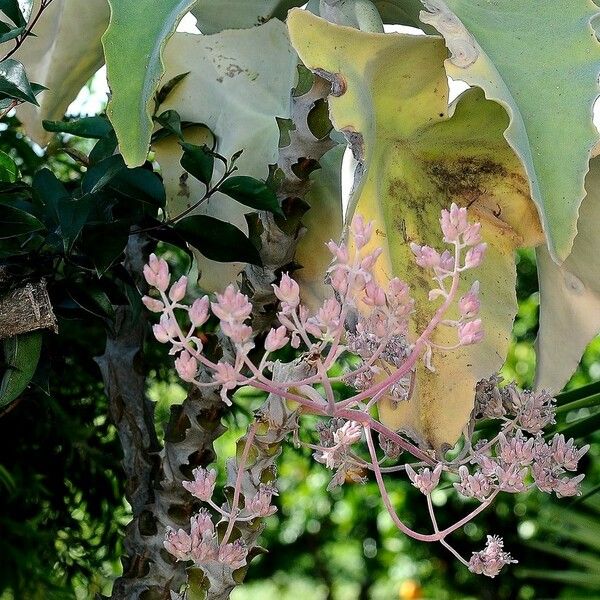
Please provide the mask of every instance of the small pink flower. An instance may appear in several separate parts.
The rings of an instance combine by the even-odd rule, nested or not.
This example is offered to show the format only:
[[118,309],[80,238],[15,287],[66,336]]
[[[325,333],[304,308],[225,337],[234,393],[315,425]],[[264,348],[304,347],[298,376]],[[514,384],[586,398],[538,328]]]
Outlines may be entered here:
[[366,223],[361,214],[356,214],[352,222],[352,230],[356,246],[359,250],[365,246],[371,239],[373,227],[373,222]]
[[433,471],[429,468],[420,469],[417,474],[408,462],[406,465],[406,471],[409,478],[414,486],[426,495],[430,494],[437,486],[439,482],[443,467],[441,463],[436,466]]
[[360,441],[362,433],[362,427],[357,423],[353,421],[348,421],[340,428],[333,432],[333,440],[336,445],[348,446],[356,443]]
[[273,352],[282,348],[288,343],[287,332],[286,326],[282,325],[276,329],[272,328],[267,335],[264,344],[265,350],[269,352]]
[[229,566],[234,570],[238,569],[246,564],[247,552],[246,547],[242,541],[238,539],[235,542],[226,544],[219,548],[219,556],[218,554],[219,561]]
[[581,494],[579,483],[585,478],[585,474],[581,474],[572,478],[564,477],[557,481],[554,487],[554,490],[558,498],[576,496]]
[[224,362],[218,362],[215,367],[215,374],[212,376],[214,381],[222,386],[221,395],[222,400],[230,407],[232,403],[227,396],[227,391],[236,388],[237,386],[238,373],[231,364]]
[[444,241],[450,243],[458,241],[460,235],[461,235],[466,231],[468,227],[467,212],[466,208],[460,208],[454,203],[452,203],[449,211],[447,210],[442,210],[441,213],[440,223],[442,231],[444,235]]
[[142,301],[146,308],[152,312],[159,313],[164,310],[164,303],[159,300],[152,298],[148,296],[143,296]]
[[233,285],[229,285],[222,294],[217,294],[217,302],[211,303],[213,313],[223,322],[227,322],[231,323],[238,322],[242,322],[250,316],[252,311],[252,306],[247,296],[236,290]]
[[474,317],[478,314],[480,309],[479,290],[479,282],[475,281],[468,293],[461,297],[458,304],[461,316],[465,318],[470,318]]
[[192,544],[191,536],[182,529],[176,530],[172,528],[168,527],[165,535],[164,546],[167,551],[179,560],[184,561],[190,560],[190,555]]
[[318,309],[316,317],[309,319],[307,330],[308,331],[319,338],[323,331],[331,334],[337,330],[340,326],[340,319],[341,307],[335,298],[330,298],[325,300],[322,307]]
[[458,326],[458,336],[460,344],[464,346],[478,343],[482,341],[484,337],[484,333],[481,319],[475,319],[475,320],[462,323]]
[[277,490],[270,486],[261,484],[257,493],[246,502],[245,509],[251,515],[258,517],[266,517],[272,515],[277,511],[276,507],[271,505],[273,495],[277,495]]
[[175,367],[181,379],[187,382],[193,382],[198,374],[198,365],[196,359],[191,354],[184,350],[175,361]]
[[300,303],[299,290],[299,284],[286,273],[284,273],[281,278],[279,285],[273,284],[274,293],[282,304],[282,308],[284,313],[292,312]]
[[487,499],[492,490],[492,481],[481,472],[477,472],[472,475],[469,472],[467,467],[463,465],[459,467],[458,473],[460,477],[460,482],[453,484],[458,493],[469,498],[474,497],[482,502]]
[[191,322],[194,327],[199,327],[203,325],[208,319],[210,302],[208,296],[204,296],[195,300],[190,308],[189,313],[189,318]]
[[569,471],[575,471],[582,456],[589,450],[590,446],[586,445],[579,449],[575,445],[573,437],[566,442],[564,435],[560,434],[555,434],[551,444],[552,450],[552,458],[557,465]]
[[469,564],[469,570],[474,573],[478,574],[482,574],[492,578],[499,574],[504,565],[517,562],[507,553],[503,551],[503,542],[500,537],[488,535],[485,549],[472,555]]
[[170,281],[170,277],[168,265],[164,259],[159,259],[154,253],[150,255],[148,264],[144,266],[143,272],[145,278],[149,285],[155,287],[164,293],[167,289]]
[[[210,514],[206,508],[202,508],[199,512],[190,519],[190,536],[192,540],[192,550],[202,541],[209,541],[214,539],[215,535],[215,528]],[[184,484],[191,482],[183,482]]]
[[468,250],[465,257],[465,268],[474,268],[478,266],[482,263],[485,253],[487,247],[487,243],[481,243],[473,247]]
[[195,497],[203,501],[207,501],[211,499],[214,491],[217,474],[215,470],[213,469],[208,470],[202,467],[198,467],[193,470],[192,473],[194,477],[194,481],[183,481],[182,484],[185,489]]
[[179,280],[172,285],[169,293],[169,297],[172,302],[176,303],[181,301],[185,296],[187,288],[188,278],[185,276],[181,276]]

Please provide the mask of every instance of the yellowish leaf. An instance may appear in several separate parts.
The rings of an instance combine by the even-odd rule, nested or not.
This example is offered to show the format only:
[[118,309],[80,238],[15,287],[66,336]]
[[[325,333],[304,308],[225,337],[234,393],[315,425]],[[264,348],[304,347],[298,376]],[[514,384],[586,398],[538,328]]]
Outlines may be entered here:
[[[514,249],[523,245],[536,245],[544,239],[522,166],[502,136],[509,118],[499,105],[485,100],[482,91],[470,90],[448,107],[448,86],[443,64],[446,53],[441,38],[395,34],[373,34],[331,24],[304,11],[293,10],[287,20],[292,42],[306,66],[332,80],[330,111],[334,126],[345,133],[360,164],[360,178],[352,202],[354,211],[375,222],[374,246],[384,246],[378,273],[383,282],[396,275],[410,283],[417,305],[412,324],[413,337],[424,329],[440,303],[428,301],[431,277],[413,262],[409,246],[411,242],[439,247],[443,244],[438,222],[440,210],[453,202],[470,207],[471,218],[482,222],[484,239],[489,245],[485,266],[465,274],[460,293],[466,291],[476,279],[481,282],[482,317],[486,330],[485,340],[477,345],[434,352],[434,372],[419,364],[416,374],[416,390],[410,400],[393,407],[389,399],[380,403],[380,417],[385,424],[408,433],[423,444],[439,449],[456,441],[472,412],[475,383],[497,371],[504,362],[516,309]],[[456,345],[456,331],[442,328],[433,336],[433,343],[444,346]]]

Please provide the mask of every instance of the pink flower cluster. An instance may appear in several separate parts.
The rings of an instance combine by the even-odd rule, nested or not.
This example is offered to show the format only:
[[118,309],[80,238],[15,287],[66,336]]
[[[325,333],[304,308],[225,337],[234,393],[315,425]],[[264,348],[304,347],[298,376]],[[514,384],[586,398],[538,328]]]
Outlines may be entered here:
[[[165,549],[179,561],[192,561],[198,566],[207,566],[212,562],[220,563],[234,570],[238,569],[246,564],[248,550],[241,538],[229,544],[227,535],[219,541],[212,516],[207,508],[203,508],[190,519],[190,532],[168,528],[164,543]],[[226,505],[219,507],[212,501],[217,475],[216,471],[200,467],[193,470],[193,481],[182,481],[183,487],[195,497],[206,503],[227,522],[238,520],[248,521],[269,516],[276,512],[276,508],[272,504],[272,499],[278,492],[272,485],[260,484],[255,494],[248,497],[242,512],[235,509],[228,511]]]
[[[457,458],[450,461],[416,447],[408,437],[390,430],[375,418],[373,409],[383,397],[396,403],[408,401],[414,391],[415,369],[434,368],[435,353],[481,342],[484,336],[480,313],[480,284],[473,280],[465,293],[459,295],[464,272],[480,266],[486,251],[480,224],[468,222],[466,209],[454,205],[441,212],[440,224],[444,242],[451,247],[445,250],[411,244],[416,263],[433,275],[429,301],[441,303],[429,323],[414,335],[409,324],[416,306],[406,283],[396,277],[386,282],[377,270],[382,248],[372,248],[373,226],[357,214],[350,229],[348,243],[328,242],[333,259],[327,274],[333,293],[313,313],[302,303],[299,285],[287,272],[272,287],[279,304],[278,323],[258,341],[252,329],[253,307],[247,296],[231,285],[211,300],[205,295],[186,305],[187,279],[182,277],[172,284],[167,262],[152,255],[143,272],[154,293],[143,300],[148,309],[161,315],[153,330],[157,341],[170,345],[179,377],[199,387],[217,387],[225,404],[231,404],[231,393],[247,384],[270,395],[257,420],[271,427],[281,426],[283,407],[324,418],[316,427],[316,440],[301,440],[297,417],[289,420],[295,443],[312,449],[314,458],[334,472],[328,489],[349,481],[363,482],[372,471],[390,517],[401,531],[417,540],[441,542],[473,572],[495,577],[504,565],[515,561],[504,551],[500,538],[489,536],[487,547],[466,561],[446,541],[451,534],[486,508],[500,492],[521,492],[534,486],[562,497],[577,494],[582,475],[569,477],[586,451],[558,434],[547,444],[540,432],[554,420],[554,400],[546,392],[520,392],[513,386],[500,387],[498,377],[483,381],[477,386],[473,418],[500,418],[500,431],[491,441],[465,439]],[[246,563],[248,550],[242,541],[229,542],[235,525],[274,514],[272,500],[278,491],[265,483],[248,485],[244,475],[254,435],[249,433],[238,463],[232,497],[221,507],[213,501],[217,471],[200,468],[193,470],[194,480],[182,482],[185,489],[207,506],[191,520],[190,531],[168,530],[164,547],[179,560],[190,560],[201,566],[216,561],[234,570]],[[426,497],[434,533],[424,534],[409,529],[395,512],[382,474],[405,470],[410,482]],[[443,477],[450,479],[459,494],[478,501],[477,507],[451,527],[439,530],[431,497]],[[204,347],[201,327],[218,321],[224,354],[210,357]],[[456,343],[448,348],[436,344],[432,336],[440,327],[456,333]],[[278,352],[287,346],[296,350],[296,359],[287,365],[277,361]],[[338,398],[335,383],[353,387],[354,393],[343,399]],[[224,535],[219,536],[208,509],[227,525]],[[329,374],[341,356],[349,366],[340,375]],[[261,359],[249,355],[256,345],[265,348]],[[370,461],[359,450],[366,442]],[[375,447],[373,432],[379,435],[379,448]],[[456,318],[447,318],[451,310]]]

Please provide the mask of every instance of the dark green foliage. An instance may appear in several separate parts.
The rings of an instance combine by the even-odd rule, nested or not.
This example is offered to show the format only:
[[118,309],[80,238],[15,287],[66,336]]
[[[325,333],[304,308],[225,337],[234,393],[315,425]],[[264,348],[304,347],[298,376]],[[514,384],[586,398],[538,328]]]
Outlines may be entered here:
[[261,264],[260,256],[256,248],[241,230],[228,223],[206,215],[195,215],[183,219],[177,222],[174,227],[176,232],[180,234],[188,243],[198,249],[208,258],[222,262],[242,261],[257,265]]

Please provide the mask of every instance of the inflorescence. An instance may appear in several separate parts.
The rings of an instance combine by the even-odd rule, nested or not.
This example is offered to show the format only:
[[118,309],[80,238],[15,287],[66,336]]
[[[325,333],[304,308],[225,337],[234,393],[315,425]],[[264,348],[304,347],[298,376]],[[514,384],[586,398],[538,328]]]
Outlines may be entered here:
[[[334,292],[314,314],[301,302],[299,284],[286,273],[273,288],[279,302],[278,325],[270,330],[263,341],[264,353],[258,364],[248,356],[257,346],[251,324],[252,305],[247,297],[231,285],[212,300],[206,295],[188,305],[183,302],[189,284],[185,276],[172,283],[167,262],[152,255],[143,272],[148,283],[159,295],[142,300],[148,309],[161,315],[153,330],[157,341],[170,345],[179,377],[200,388],[219,388],[222,400],[230,406],[232,391],[248,385],[298,407],[297,413],[322,416],[312,442],[301,440],[297,419],[292,435],[295,442],[312,449],[314,458],[334,472],[330,488],[348,481],[362,482],[369,471],[373,472],[386,508],[399,530],[418,540],[441,543],[472,572],[495,578],[504,565],[514,562],[497,536],[488,536],[486,547],[466,560],[448,543],[448,536],[485,510],[500,492],[518,493],[534,487],[560,497],[577,495],[583,475],[570,476],[589,447],[578,448],[558,433],[547,442],[542,430],[554,421],[554,399],[547,392],[520,391],[513,385],[501,387],[496,376],[478,383],[472,419],[495,419],[500,429],[492,439],[474,442],[466,435],[457,456],[451,460],[420,449],[407,438],[388,428],[373,416],[376,405],[383,398],[405,403],[412,395],[417,364],[433,369],[435,349],[431,334],[440,327],[455,329],[457,342],[452,348],[479,343],[484,337],[478,282],[459,297],[461,273],[478,267],[484,259],[486,244],[481,241],[481,224],[468,222],[466,209],[455,206],[441,212],[440,223],[444,241],[450,247],[441,253],[428,246],[410,245],[417,265],[431,273],[434,284],[428,300],[440,304],[427,326],[410,340],[408,323],[415,306],[407,284],[395,277],[382,288],[373,273],[382,249],[366,252],[374,227],[356,215],[350,231],[352,245],[328,242],[334,259],[327,275]],[[200,468],[193,470],[194,480],[182,484],[193,496],[207,505],[191,519],[190,530],[168,530],[164,546],[175,558],[202,566],[213,564],[227,565],[232,571],[246,564],[249,549],[240,538],[230,542],[236,523],[249,522],[276,512],[271,500],[278,493],[273,484],[261,484],[253,495],[242,494],[242,473],[247,463],[257,424],[253,424],[238,462],[232,498],[220,507],[213,500],[217,471]],[[404,470],[410,481],[426,498],[433,532],[425,534],[411,530],[399,517],[387,492],[384,474]],[[471,512],[447,528],[439,530],[431,496],[442,480],[452,481],[456,492],[479,503]],[[215,362],[205,354],[200,330],[212,317],[219,320],[220,330],[232,349]],[[284,368],[285,377],[276,377],[282,365],[273,359],[274,353],[290,345],[306,369]],[[352,366],[339,376],[328,375],[341,356],[350,356]],[[338,382],[351,387],[356,393],[342,400],[336,399],[333,387]],[[224,534],[217,534],[214,517],[227,524]],[[451,308],[460,316],[454,320],[446,318]],[[261,423],[270,421],[263,411],[260,415]]]

